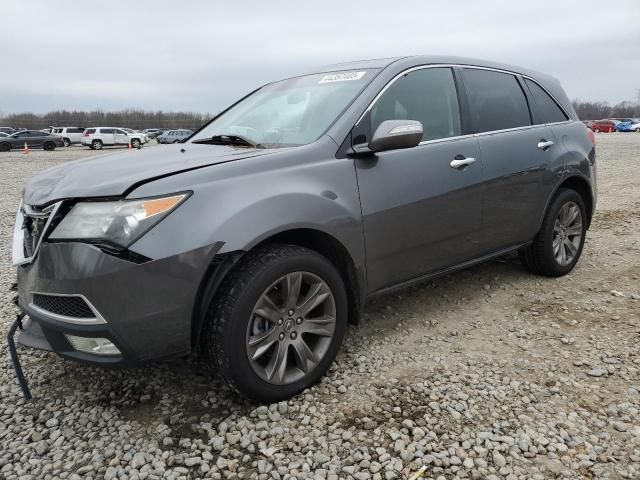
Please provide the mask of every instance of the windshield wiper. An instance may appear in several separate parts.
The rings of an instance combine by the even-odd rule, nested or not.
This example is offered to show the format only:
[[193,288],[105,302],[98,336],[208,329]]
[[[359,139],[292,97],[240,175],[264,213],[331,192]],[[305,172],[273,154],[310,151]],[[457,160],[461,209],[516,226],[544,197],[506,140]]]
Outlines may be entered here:
[[265,148],[258,144],[257,144],[250,139],[246,137],[240,135],[232,134],[218,134],[220,135],[215,135],[209,138],[197,140],[192,141],[192,143],[202,144],[223,145],[227,145],[240,146],[254,148]]

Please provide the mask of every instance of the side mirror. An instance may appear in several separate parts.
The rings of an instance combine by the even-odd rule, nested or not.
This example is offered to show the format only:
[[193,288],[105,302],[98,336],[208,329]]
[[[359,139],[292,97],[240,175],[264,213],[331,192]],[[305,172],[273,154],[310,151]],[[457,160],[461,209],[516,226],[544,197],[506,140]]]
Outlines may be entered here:
[[415,147],[421,142],[423,134],[423,127],[421,122],[413,120],[389,120],[381,122],[368,145],[369,149],[374,152],[380,152],[388,150],[408,148]]

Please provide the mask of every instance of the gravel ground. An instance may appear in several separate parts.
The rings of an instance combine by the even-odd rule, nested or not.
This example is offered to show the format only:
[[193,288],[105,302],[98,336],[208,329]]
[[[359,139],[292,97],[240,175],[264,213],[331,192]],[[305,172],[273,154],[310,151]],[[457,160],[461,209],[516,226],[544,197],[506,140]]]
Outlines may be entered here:
[[[201,374],[192,362],[181,360],[132,371],[94,369],[61,360],[52,354],[21,350],[21,356],[35,399],[25,403],[16,382],[4,340],[0,346],[0,479],[99,478],[157,479],[162,478],[327,478],[384,479],[407,478],[426,465],[425,478],[640,478],[640,187],[640,134],[599,134],[598,141],[599,195],[597,212],[581,259],[573,274],[556,280],[527,275],[515,258],[506,258],[437,280],[398,294],[380,298],[367,306],[362,325],[351,328],[337,362],[321,383],[293,400],[259,408],[238,399],[217,381]],[[11,230],[23,180],[42,168],[91,154],[87,149],[72,148],[46,152],[0,154],[0,329],[4,336],[17,311],[11,302],[14,273],[9,264]]]

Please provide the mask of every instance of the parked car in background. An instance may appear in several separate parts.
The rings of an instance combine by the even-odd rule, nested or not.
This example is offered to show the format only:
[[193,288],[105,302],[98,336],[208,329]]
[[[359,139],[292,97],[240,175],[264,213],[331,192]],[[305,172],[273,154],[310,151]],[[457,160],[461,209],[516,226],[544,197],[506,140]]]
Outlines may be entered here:
[[13,128],[9,127],[0,127],[0,132],[2,132],[10,135],[11,134],[15,132],[15,131]]
[[634,119],[636,120],[635,122],[631,124],[631,130],[637,133],[640,133],[640,120],[638,119]]
[[61,136],[63,140],[65,146],[68,147],[73,144],[80,144],[82,139],[82,134],[85,129],[81,127],[54,127],[52,133]]
[[150,128],[152,129],[145,129],[143,132],[151,139],[157,138],[158,136],[162,134],[163,131],[160,129]]
[[83,130],[81,143],[95,150],[100,150],[105,146],[128,146],[130,143],[133,148],[140,148],[144,142],[142,134],[136,133],[129,133],[120,128],[114,127],[94,127]]
[[617,121],[609,120],[596,120],[591,122],[589,128],[596,133],[604,132],[607,133],[614,132],[616,125]]
[[631,120],[627,121],[620,121],[616,124],[615,129],[616,132],[626,133],[630,132],[634,132],[633,124]]
[[30,148],[37,148],[41,147],[45,150],[51,151],[58,147],[64,146],[64,143],[61,137],[37,130],[25,130],[12,134],[6,137],[0,138],[0,151],[8,151],[17,148],[23,148],[25,144]]
[[157,138],[158,143],[167,144],[180,143],[194,133],[190,130],[186,129],[177,129],[165,132]]
[[4,132],[0,132],[0,137],[5,137],[9,136],[9,134]]
[[[594,134],[580,122],[566,93],[555,78],[518,67],[453,57],[406,57],[341,64],[265,85],[231,106],[183,144],[150,149],[135,156],[116,154],[42,170],[25,184],[13,241],[19,306],[28,316],[17,341],[95,366],[129,366],[200,351],[203,366],[218,373],[232,388],[254,401],[271,403],[287,399],[317,382],[332,364],[350,322],[356,324],[367,299],[517,251],[525,267],[535,274],[558,278],[572,271],[579,259],[596,204],[596,155]],[[569,277],[552,283],[556,291],[581,280]]]
[[143,143],[148,143],[149,139],[148,135],[145,132],[141,132],[133,129],[122,127],[120,128],[131,135],[139,134],[141,137],[143,141]]

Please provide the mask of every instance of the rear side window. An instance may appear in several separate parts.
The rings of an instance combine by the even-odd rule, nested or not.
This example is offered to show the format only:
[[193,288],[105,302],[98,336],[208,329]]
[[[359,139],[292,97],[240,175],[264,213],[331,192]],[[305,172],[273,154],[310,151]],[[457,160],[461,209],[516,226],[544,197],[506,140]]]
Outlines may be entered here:
[[114,129],[110,128],[101,128],[100,131],[101,134],[112,134],[114,133]]
[[534,101],[533,111],[535,123],[551,123],[569,120],[562,110],[543,88],[542,88],[536,83],[528,79],[524,80],[531,93]]
[[526,98],[515,76],[509,74],[485,70],[464,68],[464,81],[469,101],[469,105],[473,130],[477,133],[513,128],[531,125],[531,120]]
[[67,133],[82,133],[83,131],[83,129],[79,128],[68,128],[67,131]]
[[452,70],[448,68],[426,68],[410,72],[397,79],[381,96],[371,110],[371,135],[382,122],[388,120],[416,120],[421,122],[423,127],[423,141],[458,136],[461,132],[461,125],[457,94]]

